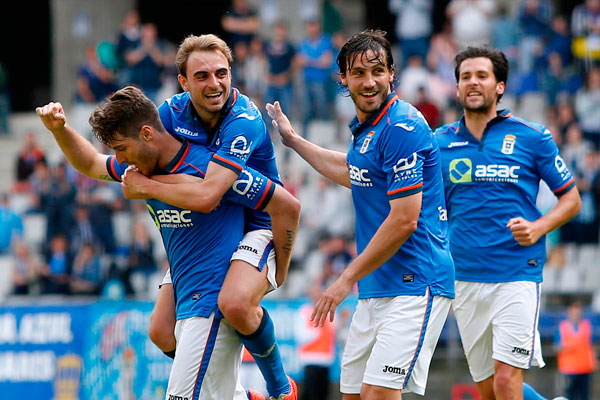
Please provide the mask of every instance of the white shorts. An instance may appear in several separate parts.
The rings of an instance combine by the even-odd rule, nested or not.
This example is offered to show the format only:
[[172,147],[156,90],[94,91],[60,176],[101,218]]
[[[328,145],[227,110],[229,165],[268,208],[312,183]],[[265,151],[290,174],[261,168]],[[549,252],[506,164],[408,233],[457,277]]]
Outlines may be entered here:
[[276,272],[275,251],[273,243],[273,236],[272,231],[264,229],[247,232],[244,236],[237,249],[232,255],[231,260],[241,260],[255,267],[260,271],[266,267],[267,269],[267,279],[271,287],[269,290],[277,289],[276,277]]
[[[260,271],[265,267],[267,268],[267,279],[271,286],[270,291],[277,289],[276,277],[276,272],[275,251],[273,245],[273,236],[270,230],[263,229],[261,230],[256,230],[246,233],[229,261],[238,260],[246,262],[255,267]],[[170,269],[167,269],[162,281],[159,287],[166,284],[172,284]]]
[[[175,399],[201,400],[216,399],[233,399],[238,400],[247,399],[244,389],[240,385],[238,376],[242,353],[242,346],[237,335],[232,327],[223,319],[215,319],[214,312],[209,318],[193,317],[177,321],[175,328],[175,336],[177,343],[177,348],[170,375],[166,395],[166,400]],[[237,385],[232,383],[237,381]]]
[[362,383],[424,395],[430,361],[450,309],[451,301],[448,297],[432,296],[428,290],[426,296],[404,296],[364,299],[359,299],[349,330],[341,364],[340,391],[345,394],[360,394]]
[[528,369],[533,365],[541,367],[545,365],[542,356],[538,326],[540,299],[540,284],[526,281],[499,283],[487,283],[456,281],[455,286],[456,297],[453,301],[453,308],[471,375],[476,383],[482,381],[494,375],[494,359],[521,369]]

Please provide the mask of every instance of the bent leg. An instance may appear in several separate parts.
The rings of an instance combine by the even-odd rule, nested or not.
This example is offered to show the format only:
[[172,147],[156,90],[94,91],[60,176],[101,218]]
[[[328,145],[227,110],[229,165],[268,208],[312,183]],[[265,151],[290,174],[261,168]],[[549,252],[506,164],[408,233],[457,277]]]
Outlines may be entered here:
[[175,351],[176,343],[174,332],[176,322],[174,293],[172,284],[163,284],[160,289],[152,312],[150,318],[148,332],[150,338],[154,344],[167,354]]
[[239,260],[233,260],[222,287],[219,297],[219,307],[225,318],[237,331],[240,340],[253,356],[265,380],[269,395],[276,398],[283,393],[289,393],[291,388],[284,370],[278,347],[275,338],[274,325],[266,310],[260,306],[260,302],[270,286],[266,277],[267,268],[258,269],[249,263]]
[[480,400],[495,400],[494,389],[494,377],[493,375],[488,378],[482,381],[476,383],[477,389],[480,396]]

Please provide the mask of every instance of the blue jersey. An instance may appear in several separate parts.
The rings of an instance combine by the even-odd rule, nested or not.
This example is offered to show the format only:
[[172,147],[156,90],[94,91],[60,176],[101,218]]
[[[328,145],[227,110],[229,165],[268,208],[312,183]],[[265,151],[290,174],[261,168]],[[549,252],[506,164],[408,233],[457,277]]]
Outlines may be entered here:
[[[210,313],[217,310],[217,299],[233,253],[243,236],[244,214],[242,205],[258,210],[268,203],[276,185],[267,178],[253,170],[244,170],[232,187],[225,195],[219,207],[211,213],[201,213],[176,207],[155,199],[146,200],[151,215],[160,231],[167,255],[174,287],[177,320],[195,316],[208,317]],[[169,174],[187,174],[202,177],[213,154],[205,147],[184,142],[178,154],[162,172]],[[114,180],[121,181],[120,177],[126,168],[127,164],[117,164],[116,157],[112,156],[107,159],[107,169]]]
[[411,105],[400,100],[393,92],[383,107],[361,125],[355,118],[351,125],[353,138],[347,158],[356,217],[357,251],[362,252],[390,212],[390,200],[422,192],[422,202],[417,229],[388,261],[358,282],[359,298],[366,298],[408,295],[424,295],[428,287],[433,295],[454,297],[454,268],[446,235],[447,221],[441,174],[439,150],[429,127],[420,113]]
[[[212,160],[217,163],[238,173],[248,166],[258,171],[276,183],[281,184],[275,159],[274,148],[267,129],[259,110],[249,98],[233,88],[229,99],[222,112],[221,119],[214,129],[209,131],[204,127],[195,110],[191,101],[189,92],[180,93],[166,100],[159,108],[159,114],[162,122],[168,132],[199,144],[207,146],[215,153]],[[246,210],[246,231],[258,229],[271,229],[269,215],[261,211]]]
[[541,282],[546,253],[544,236],[531,246],[520,246],[506,226],[510,218],[521,217],[532,222],[542,216],[536,205],[540,179],[544,180],[558,197],[574,187],[574,180],[562,159],[549,131],[543,126],[514,117],[505,109],[486,125],[481,141],[475,139],[465,126],[464,119],[437,129],[435,135],[441,150],[443,175],[449,218],[449,238],[456,267],[456,280],[487,283],[519,281]]

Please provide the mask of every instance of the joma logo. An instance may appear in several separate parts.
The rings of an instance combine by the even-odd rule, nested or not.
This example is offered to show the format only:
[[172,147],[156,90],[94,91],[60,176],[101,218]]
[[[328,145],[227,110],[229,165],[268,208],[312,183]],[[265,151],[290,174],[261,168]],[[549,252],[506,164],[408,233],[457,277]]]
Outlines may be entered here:
[[387,373],[403,375],[406,375],[406,371],[404,368],[389,366],[390,365],[385,365],[382,372]]

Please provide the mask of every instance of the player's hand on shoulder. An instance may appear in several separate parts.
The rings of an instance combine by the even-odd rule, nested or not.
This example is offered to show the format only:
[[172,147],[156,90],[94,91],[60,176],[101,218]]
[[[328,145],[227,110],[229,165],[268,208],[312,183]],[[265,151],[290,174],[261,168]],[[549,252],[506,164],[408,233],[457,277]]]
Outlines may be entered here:
[[272,123],[275,128],[279,131],[283,144],[287,146],[291,146],[293,139],[298,136],[294,130],[287,116],[283,112],[280,104],[277,100],[273,104],[267,103],[266,108],[268,114],[272,119]]
[[514,238],[520,245],[525,246],[530,246],[536,243],[543,234],[540,230],[535,222],[529,221],[521,217],[516,217],[509,220],[506,227],[510,229],[512,234]]
[[40,118],[45,127],[49,130],[53,130],[62,128],[66,123],[66,116],[62,104],[58,102],[50,102],[44,106],[36,108],[36,113]]

